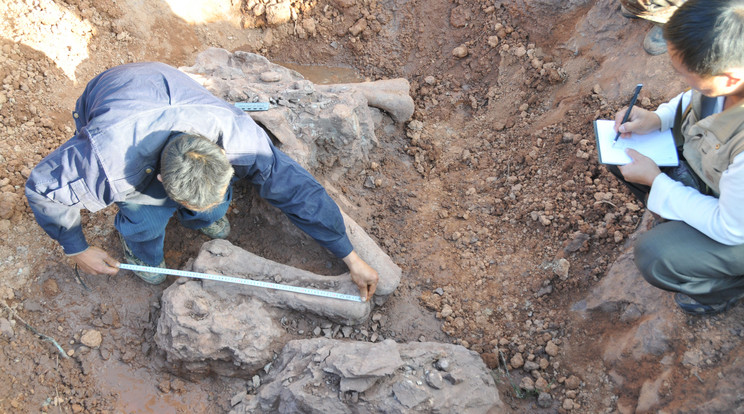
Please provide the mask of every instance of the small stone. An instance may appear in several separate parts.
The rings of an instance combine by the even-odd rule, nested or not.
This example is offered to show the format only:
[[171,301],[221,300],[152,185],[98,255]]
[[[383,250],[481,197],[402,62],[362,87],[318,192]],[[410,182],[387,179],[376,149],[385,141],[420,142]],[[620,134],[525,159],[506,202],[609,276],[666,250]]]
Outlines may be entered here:
[[96,348],[100,346],[102,342],[102,336],[100,332],[96,330],[88,330],[84,331],[81,337],[80,342],[85,345],[91,348]]
[[14,335],[14,331],[10,321],[5,318],[0,318],[0,335],[7,340],[13,339]]
[[570,262],[564,258],[560,258],[558,262],[554,264],[553,272],[562,280],[566,280],[568,278],[568,274],[570,269]]
[[231,406],[235,406],[241,402],[242,402],[245,397],[246,397],[247,393],[246,391],[242,391],[231,398],[230,402]]
[[157,387],[162,393],[166,393],[170,392],[171,388],[171,384],[169,380],[164,380],[160,382],[159,382]]
[[551,394],[550,394],[546,392],[540,392],[537,401],[538,406],[542,408],[549,408],[552,404],[552,399],[553,401]]
[[462,45],[453,49],[452,54],[454,56],[458,58],[463,58],[467,56],[468,56],[469,52],[468,48],[466,46]]
[[499,40],[498,36],[494,35],[488,37],[488,44],[490,47],[494,47],[498,46],[499,42]]
[[545,352],[549,355],[553,357],[557,355],[559,350],[558,346],[551,340],[550,342],[549,340],[545,347]]
[[434,85],[436,82],[436,78],[433,76],[429,75],[424,78],[424,82],[428,84],[429,85]]
[[261,385],[261,381],[259,376],[258,375],[254,375],[252,378],[252,385],[254,389],[256,389]]
[[441,287],[434,290],[435,295],[436,294],[440,296],[444,295],[444,291]]
[[519,387],[527,391],[531,391],[535,390],[535,386],[533,380],[529,377],[523,377],[520,383]]
[[444,358],[437,360],[436,364],[435,365],[438,370],[447,372],[450,368],[450,363],[448,359]]
[[523,358],[521,354],[517,353],[510,360],[510,364],[514,369],[519,368],[523,366],[524,362]]
[[53,297],[59,294],[60,290],[56,281],[55,280],[50,278],[45,280],[42,285],[42,290],[47,297]]
[[525,361],[524,364],[524,371],[530,372],[536,370],[540,369],[539,364],[533,361]]
[[566,410],[572,410],[574,407],[574,402],[572,399],[568,398],[567,398],[563,401],[562,406],[562,408]]
[[450,305],[444,305],[444,306],[441,311],[441,314],[442,318],[445,318],[452,315],[453,313],[453,311]]
[[443,380],[442,376],[439,371],[429,371],[426,375],[426,381],[428,385],[437,390],[442,389],[443,385]]
[[570,390],[574,390],[578,389],[581,383],[581,379],[574,375],[572,375],[566,379],[565,383],[566,387]]
[[76,404],[72,404],[71,407],[73,413],[79,413],[83,412],[84,409],[83,408],[80,404],[74,403]]

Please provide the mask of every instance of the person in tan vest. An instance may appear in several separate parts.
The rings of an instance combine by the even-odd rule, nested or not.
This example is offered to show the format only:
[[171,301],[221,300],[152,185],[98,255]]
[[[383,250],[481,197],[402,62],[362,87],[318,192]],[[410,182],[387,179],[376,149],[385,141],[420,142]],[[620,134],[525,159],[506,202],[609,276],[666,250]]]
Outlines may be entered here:
[[679,167],[660,168],[649,158],[631,149],[626,150],[633,161],[618,168],[610,168],[651,211],[665,220],[639,237],[634,249],[636,264],[646,280],[654,286],[673,292],[675,301],[684,312],[697,315],[717,314],[733,307],[744,295],[744,31],[744,30],[744,0],[688,0],[671,17],[663,28],[672,66],[691,88],[652,112],[633,106],[628,122],[621,123],[627,107],[616,114],[615,127],[622,137],[654,131],[672,129],[680,154]]

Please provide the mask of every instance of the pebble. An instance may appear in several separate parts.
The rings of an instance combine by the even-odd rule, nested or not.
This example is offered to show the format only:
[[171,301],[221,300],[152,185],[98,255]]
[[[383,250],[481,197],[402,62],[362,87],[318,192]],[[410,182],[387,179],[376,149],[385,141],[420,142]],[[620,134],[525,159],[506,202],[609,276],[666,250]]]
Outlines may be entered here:
[[581,383],[581,379],[574,375],[572,375],[566,379],[565,383],[566,387],[570,390],[573,390],[578,389]]
[[527,391],[533,391],[535,388],[534,381],[529,377],[523,377],[520,383],[519,387]]
[[453,49],[452,54],[454,56],[458,58],[463,58],[467,56],[468,56],[469,52],[468,48],[466,46],[462,45]]
[[5,318],[0,318],[0,335],[7,340],[12,339],[14,336],[14,331],[11,324],[9,320]]
[[450,305],[444,305],[441,311],[441,317],[444,318],[445,318],[452,315],[453,313],[453,311]]
[[429,371],[426,375],[426,381],[428,385],[437,390],[442,389],[443,385],[443,380],[442,376],[439,371]]
[[95,330],[88,330],[83,332],[80,341],[83,345],[85,345],[91,348],[96,348],[100,346],[102,342],[102,335],[99,331]]
[[433,76],[429,75],[424,78],[424,82],[428,84],[429,85],[434,85],[436,82],[436,78]]
[[540,392],[537,401],[538,406],[542,408],[548,408],[552,405],[552,401],[553,399],[551,395],[549,393],[545,392]]
[[553,357],[557,355],[559,350],[557,345],[551,340],[550,342],[549,340],[545,347],[545,352],[549,355]]
[[553,270],[554,274],[558,276],[562,280],[567,280],[570,267],[570,262],[564,258],[560,258],[555,264]]
[[572,399],[568,398],[567,398],[563,401],[562,406],[562,408],[566,410],[572,410],[574,407],[574,402]]
[[523,366],[524,364],[524,360],[521,354],[517,353],[510,359],[510,363],[513,368],[519,368]]
[[489,46],[491,47],[495,47],[498,46],[499,42],[499,37],[495,35],[491,35],[493,36],[489,36],[487,41]]

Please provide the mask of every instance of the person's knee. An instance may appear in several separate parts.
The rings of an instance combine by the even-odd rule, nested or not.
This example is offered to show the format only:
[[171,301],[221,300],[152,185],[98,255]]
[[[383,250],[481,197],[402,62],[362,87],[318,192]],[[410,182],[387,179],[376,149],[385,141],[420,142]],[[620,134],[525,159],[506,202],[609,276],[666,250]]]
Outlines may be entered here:
[[646,281],[656,286],[656,281],[660,275],[667,273],[668,268],[667,264],[668,262],[660,243],[657,237],[650,231],[640,237],[637,241],[634,247],[634,256],[635,264]]

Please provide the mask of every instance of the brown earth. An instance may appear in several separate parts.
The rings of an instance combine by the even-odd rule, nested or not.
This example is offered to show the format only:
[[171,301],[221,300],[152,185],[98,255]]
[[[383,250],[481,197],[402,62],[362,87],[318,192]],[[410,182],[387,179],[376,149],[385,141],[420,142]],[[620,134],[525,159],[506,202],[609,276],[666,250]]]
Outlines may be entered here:
[[[613,367],[630,381],[617,382],[602,361],[604,347],[622,324],[613,314],[583,320],[570,310],[604,275],[639,224],[644,210],[596,160],[591,120],[612,117],[639,79],[646,83],[639,104],[650,109],[683,89],[664,56],[648,57],[639,46],[649,23],[623,19],[614,1],[312,0],[293,2],[291,22],[278,23],[259,11],[266,1],[244,0],[238,7],[225,0],[195,2],[118,0],[8,0],[0,21],[0,132],[0,288],[5,303],[0,374],[0,412],[228,412],[231,397],[247,387],[245,380],[213,378],[192,382],[173,373],[153,343],[153,335],[163,286],[149,287],[125,271],[114,277],[83,275],[88,291],[78,281],[62,251],[37,227],[22,193],[25,180],[36,162],[73,135],[71,108],[88,80],[106,68],[133,61],[160,61],[176,66],[190,66],[199,52],[210,46],[258,53],[300,71],[315,82],[344,82],[354,79],[408,78],[416,104],[415,123],[376,131],[381,143],[368,162],[333,183],[333,196],[403,269],[404,278],[397,294],[381,309],[382,336],[401,341],[433,340],[458,343],[480,353],[499,379],[502,398],[516,412],[633,412],[645,380],[660,376],[655,363],[628,361]],[[674,412],[719,386],[724,365],[740,356],[736,340],[743,330],[732,315],[703,320],[679,316],[679,354],[698,345],[707,359],[698,372],[678,371],[659,387],[660,404]],[[275,224],[256,221],[240,201],[251,193],[242,187],[229,214],[234,227],[230,241],[265,257],[317,272],[337,273],[344,265],[310,241],[278,238]],[[173,223],[166,238],[166,260],[171,268],[182,268],[207,238]],[[121,258],[111,207],[98,214],[84,214],[84,229],[91,244],[99,245]],[[523,394],[512,387],[524,377],[518,358],[545,364],[538,372],[555,400],[549,408],[537,408],[536,393]],[[59,343],[72,358],[64,359],[54,346],[23,328],[22,320]],[[310,329],[287,326],[293,337],[313,336]],[[559,259],[567,259],[568,273],[555,270]],[[364,186],[370,176],[380,185]]]

